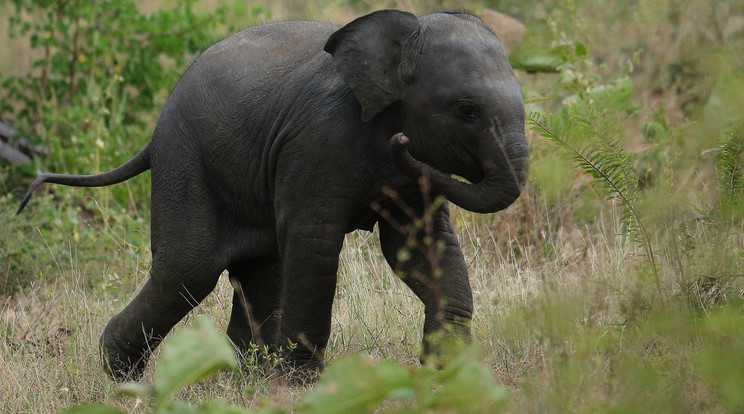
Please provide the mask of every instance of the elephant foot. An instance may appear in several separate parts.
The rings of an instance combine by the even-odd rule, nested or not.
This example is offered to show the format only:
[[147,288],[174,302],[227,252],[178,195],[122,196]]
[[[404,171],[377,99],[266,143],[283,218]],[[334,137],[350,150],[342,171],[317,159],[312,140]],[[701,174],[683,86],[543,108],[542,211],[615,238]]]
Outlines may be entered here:
[[145,369],[151,354],[149,349],[144,351],[136,350],[130,345],[113,334],[109,333],[108,326],[100,338],[99,347],[102,364],[104,370],[115,382],[136,381],[140,379]]
[[318,380],[324,369],[324,363],[323,350],[317,349],[313,351],[297,348],[285,353],[281,361],[274,365],[273,375],[279,381],[290,386],[298,386],[300,387],[312,385]]
[[273,376],[279,383],[293,387],[307,387],[312,385],[318,381],[323,371],[324,367],[322,363],[318,364],[314,364],[286,361],[282,361],[274,367]]
[[428,364],[432,364],[440,368],[446,366],[448,362],[463,351],[472,341],[470,327],[469,323],[451,323],[440,329],[430,332],[425,332],[423,336],[422,351],[419,356],[419,360],[422,365]]

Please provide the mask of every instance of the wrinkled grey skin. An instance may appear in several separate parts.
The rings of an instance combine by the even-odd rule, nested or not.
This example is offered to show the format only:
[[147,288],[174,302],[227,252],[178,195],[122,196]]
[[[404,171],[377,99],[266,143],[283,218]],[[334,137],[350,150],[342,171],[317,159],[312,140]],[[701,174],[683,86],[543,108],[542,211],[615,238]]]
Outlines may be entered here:
[[[436,209],[428,234],[443,247],[435,257],[414,246],[407,261],[399,261],[399,250],[428,232],[398,232],[413,221],[401,206],[401,200],[422,218],[427,200],[438,194],[468,210],[493,213],[510,205],[519,195],[527,174],[528,154],[521,92],[500,42],[478,18],[462,14],[433,14],[418,18],[402,11],[384,10],[360,18],[342,28],[315,22],[276,23],[244,30],[210,47],[193,63],[173,91],[156,126],[151,142],[135,157],[117,169],[93,177],[43,173],[32,186],[21,209],[42,181],[79,186],[102,186],[124,181],[148,169],[152,170],[151,277],[136,297],[109,322],[100,340],[105,369],[116,379],[140,377],[150,354],[171,328],[212,291],[225,268],[236,289],[227,334],[241,350],[251,342],[270,345],[299,344],[286,358],[287,364],[304,372],[320,371],[329,335],[340,251],[346,233],[378,224],[381,247],[389,264],[425,305],[424,337],[448,327],[468,339],[473,306],[466,265],[450,225],[447,204]],[[422,176],[429,178],[431,195],[418,187]],[[385,188],[397,191],[397,203],[385,193]],[[452,173],[467,178],[472,184],[450,178]],[[442,273],[434,278],[430,258]]]

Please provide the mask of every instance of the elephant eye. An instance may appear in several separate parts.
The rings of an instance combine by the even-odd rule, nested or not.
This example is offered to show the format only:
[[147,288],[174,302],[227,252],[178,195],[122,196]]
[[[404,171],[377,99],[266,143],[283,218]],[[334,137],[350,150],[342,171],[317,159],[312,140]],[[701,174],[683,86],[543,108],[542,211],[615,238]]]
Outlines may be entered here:
[[459,103],[456,109],[456,114],[458,118],[464,121],[471,122],[477,120],[479,116],[478,108],[472,103]]

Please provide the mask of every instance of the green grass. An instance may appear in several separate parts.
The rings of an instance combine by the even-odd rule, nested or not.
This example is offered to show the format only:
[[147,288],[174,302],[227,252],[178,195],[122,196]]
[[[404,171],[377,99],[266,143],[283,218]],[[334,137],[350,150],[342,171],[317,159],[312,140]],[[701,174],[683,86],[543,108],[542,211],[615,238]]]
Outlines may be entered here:
[[[518,74],[530,111],[554,115],[546,127],[560,139],[588,149],[593,157],[602,157],[597,130],[611,130],[618,138],[619,163],[637,173],[633,212],[644,222],[646,236],[634,236],[626,204],[597,179],[577,166],[562,147],[529,130],[533,173],[523,196],[511,208],[493,215],[477,215],[454,208],[452,218],[470,271],[475,301],[473,332],[479,360],[510,393],[503,413],[551,412],[708,412],[744,412],[744,219],[740,169],[744,83],[744,43],[744,6],[738,1],[673,0],[628,2],[561,1],[433,2],[405,1],[274,2],[265,13],[275,18],[308,17],[342,23],[372,8],[395,6],[418,10],[467,7],[476,12],[489,5],[517,16],[529,27],[519,56],[549,52],[562,65],[559,74]],[[122,308],[149,276],[147,177],[110,189],[89,190],[55,187],[53,192],[40,191],[22,217],[14,214],[30,175],[3,167],[0,175],[0,289],[0,397],[6,412],[54,412],[91,401],[109,404],[127,412],[152,412],[152,400],[118,396],[116,385],[101,371],[97,339],[109,318]],[[391,360],[412,371],[417,366],[424,307],[387,267],[374,234],[359,232],[348,235],[342,255],[327,359],[331,365],[362,353],[376,360]],[[288,388],[250,372],[221,374],[180,391],[176,397],[196,405],[214,397],[234,406],[295,408],[312,389]],[[184,330],[200,315],[212,319],[220,331],[226,328],[232,295],[228,280],[221,280],[215,292],[175,329]],[[129,151],[125,134],[109,141],[103,150],[94,146],[77,148],[90,166],[105,168]],[[589,125],[571,124],[580,104],[592,109]],[[387,401],[379,412],[399,412],[407,408],[403,402]],[[159,349],[141,382],[152,383]],[[226,1],[199,2],[197,10],[210,10]],[[77,155],[69,153],[65,159],[40,161],[40,166],[66,162]],[[114,124],[100,123],[112,131],[130,131]],[[150,127],[153,119],[145,119],[140,133]],[[91,104],[89,110],[97,115],[101,107]]]

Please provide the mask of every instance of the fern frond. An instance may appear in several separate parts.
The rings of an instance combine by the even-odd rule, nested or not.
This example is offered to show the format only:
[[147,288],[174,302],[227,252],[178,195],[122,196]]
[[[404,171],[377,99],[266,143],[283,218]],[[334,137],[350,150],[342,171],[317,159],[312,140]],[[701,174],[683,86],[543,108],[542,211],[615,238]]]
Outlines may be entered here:
[[537,133],[566,150],[578,167],[601,183],[607,197],[611,199],[619,199],[626,208],[634,208],[638,198],[637,185],[634,176],[631,158],[624,153],[618,143],[620,139],[609,135],[599,136],[587,117],[579,116],[571,118],[591,129],[591,133],[600,138],[599,145],[586,145],[582,146],[574,144],[553,131],[554,119],[552,115],[545,115],[538,113],[532,113],[527,116],[527,121]]
[[725,135],[721,145],[720,151],[716,165],[718,174],[718,180],[719,188],[722,192],[724,202],[731,204],[741,203],[744,198],[744,121],[738,125],[729,129]]
[[[596,180],[604,190],[607,198],[619,201],[623,206],[621,218],[630,239],[643,245],[652,268],[657,288],[661,296],[661,290],[656,261],[650,237],[637,208],[640,198],[640,193],[632,158],[622,148],[621,139],[614,125],[604,119],[601,113],[588,104],[582,102],[570,105],[566,118],[559,119],[555,116],[533,112],[526,117],[528,124],[540,135],[564,149],[577,166]],[[589,143],[579,144],[580,138],[588,138]]]

